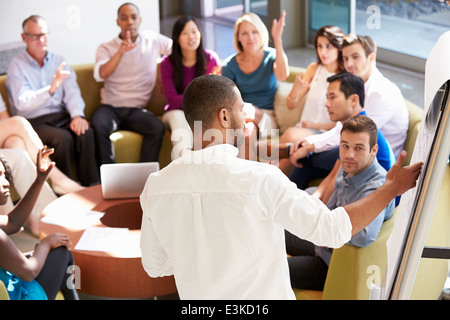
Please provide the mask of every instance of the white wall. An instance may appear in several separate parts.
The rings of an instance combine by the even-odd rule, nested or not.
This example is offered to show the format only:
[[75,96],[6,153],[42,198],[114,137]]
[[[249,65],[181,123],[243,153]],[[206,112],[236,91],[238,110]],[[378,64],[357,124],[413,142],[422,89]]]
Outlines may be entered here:
[[[120,5],[129,1],[123,0],[0,0],[0,46],[13,42],[21,41],[22,23],[26,18],[33,14],[42,15],[48,22],[50,31],[49,50],[64,56],[70,65],[94,62],[96,49],[103,42],[108,41],[117,36],[120,30],[116,23],[117,10]],[[159,20],[159,0],[136,0],[132,2],[139,7],[143,19],[141,29],[151,29],[159,32],[160,27]]]

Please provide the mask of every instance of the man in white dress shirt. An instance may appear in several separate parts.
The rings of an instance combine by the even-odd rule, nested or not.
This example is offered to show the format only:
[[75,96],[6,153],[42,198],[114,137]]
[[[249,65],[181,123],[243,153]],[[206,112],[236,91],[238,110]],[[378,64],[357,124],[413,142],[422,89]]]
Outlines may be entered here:
[[368,117],[372,119],[391,146],[396,157],[403,151],[403,147],[406,140],[409,123],[409,113],[403,97],[398,87],[392,82],[381,74],[375,64],[377,49],[375,42],[368,36],[362,36],[351,34],[344,38],[343,53],[344,65],[347,71],[362,78],[365,84],[365,103],[364,107]]
[[243,100],[234,82],[222,76],[207,75],[198,78],[189,85],[184,94],[183,107],[188,122],[194,132],[194,150],[189,150],[163,170],[149,177],[140,199],[143,210],[141,233],[142,264],[150,277],[158,277],[174,275],[180,299],[270,299],[296,299],[290,284],[284,239],[285,229],[301,238],[306,239],[318,245],[333,248],[340,247],[372,221],[397,194],[401,194],[415,185],[422,164],[401,168],[407,153],[402,155],[388,175],[384,185],[367,197],[355,203],[331,211],[319,200],[300,190],[275,166],[237,158],[239,145],[243,142],[245,121],[243,111]]
[[119,7],[118,12],[117,24],[121,29],[119,36],[109,42],[101,44],[96,53],[96,64],[94,68],[94,78],[99,82],[105,82],[101,91],[101,103],[92,116],[91,123],[95,131],[100,164],[111,163],[115,162],[112,144],[109,137],[112,132],[119,130],[127,130],[143,134],[143,139],[140,158],[140,162],[149,162],[158,161],[159,154],[165,129],[164,124],[154,115],[146,109],[157,79],[157,60],[164,54],[170,54],[173,40],[150,30],[140,32],[139,30],[142,20],[138,7],[131,3],[125,3]]

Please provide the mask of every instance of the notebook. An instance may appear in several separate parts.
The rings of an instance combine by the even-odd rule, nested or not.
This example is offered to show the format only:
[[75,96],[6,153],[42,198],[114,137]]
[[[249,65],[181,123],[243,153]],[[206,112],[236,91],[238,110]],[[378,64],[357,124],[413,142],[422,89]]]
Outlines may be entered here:
[[146,162],[144,163],[130,163],[108,164],[101,165],[100,171],[102,195],[104,199],[115,199],[134,198],[138,198],[142,192],[148,177],[152,173],[159,171],[159,162]]

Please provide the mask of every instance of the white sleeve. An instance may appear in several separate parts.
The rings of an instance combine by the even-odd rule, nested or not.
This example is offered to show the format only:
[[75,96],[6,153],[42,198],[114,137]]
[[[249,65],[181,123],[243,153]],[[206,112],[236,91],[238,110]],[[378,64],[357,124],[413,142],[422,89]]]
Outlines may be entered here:
[[272,208],[275,222],[291,233],[301,238],[309,241],[317,245],[332,248],[338,248],[350,241],[352,234],[352,225],[348,214],[344,208],[340,207],[330,211],[323,202],[301,190],[284,175],[281,173],[276,177],[275,175],[265,181],[261,189],[267,195],[262,199],[267,199],[266,205]]
[[146,198],[147,190],[147,185],[143,191],[140,198],[143,215],[142,221],[140,245],[142,257],[142,264],[144,269],[150,277],[155,278],[173,275],[173,271],[172,264],[166,253],[162,247],[154,231],[151,219],[148,210],[149,206]]
[[340,142],[340,135],[342,127],[342,124],[339,120],[334,128],[328,131],[323,133],[310,136],[305,139],[310,143],[314,145],[314,152],[317,153],[328,151],[338,146]]

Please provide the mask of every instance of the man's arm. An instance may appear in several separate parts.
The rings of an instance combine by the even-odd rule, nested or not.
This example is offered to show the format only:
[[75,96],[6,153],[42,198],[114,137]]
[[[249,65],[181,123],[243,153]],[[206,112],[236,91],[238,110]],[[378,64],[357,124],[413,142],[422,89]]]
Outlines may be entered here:
[[410,189],[415,187],[423,166],[423,163],[419,163],[406,167],[402,167],[406,159],[407,153],[403,151],[396,162],[386,176],[386,181],[383,185],[368,196],[367,197],[346,206],[344,208],[349,216],[352,226],[352,235],[356,234],[362,230],[374,220],[379,214],[396,196],[401,195]]
[[7,84],[9,94],[15,108],[20,111],[37,109],[46,103],[63,84],[71,72],[64,70],[66,63],[62,62],[58,67],[54,75],[53,76],[51,84],[42,88],[38,87],[38,83],[35,81],[42,81],[39,79],[35,79],[27,77],[28,71],[28,66],[20,60],[16,59],[11,62],[7,72],[8,76],[6,84]]
[[328,203],[334,191],[335,182],[340,169],[341,169],[341,163],[339,159],[337,159],[335,165],[332,170],[322,181],[319,185],[317,189],[313,194],[313,196],[315,196],[319,198],[324,204]]
[[113,74],[120,62],[124,54],[129,51],[135,48],[137,45],[131,41],[131,36],[129,31],[127,31],[127,33],[126,37],[122,42],[119,48],[115,54],[110,58],[108,62],[104,63],[100,68],[99,70],[99,74],[102,79],[106,79]]

